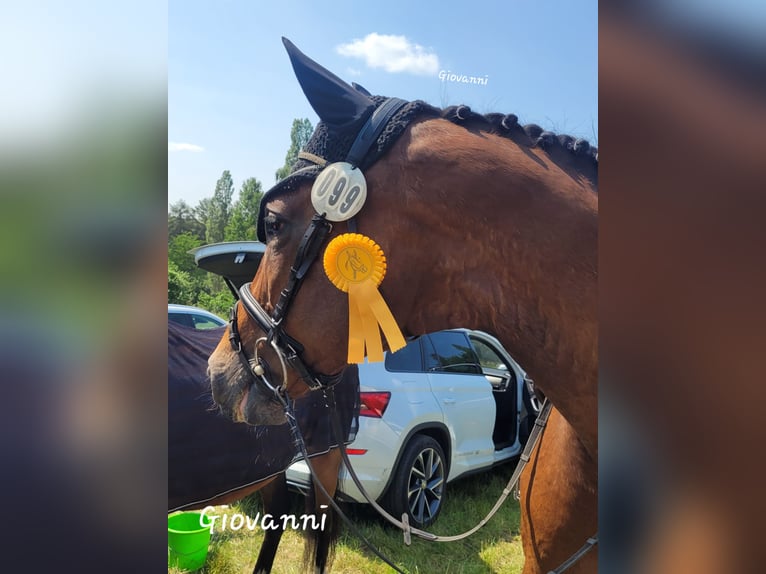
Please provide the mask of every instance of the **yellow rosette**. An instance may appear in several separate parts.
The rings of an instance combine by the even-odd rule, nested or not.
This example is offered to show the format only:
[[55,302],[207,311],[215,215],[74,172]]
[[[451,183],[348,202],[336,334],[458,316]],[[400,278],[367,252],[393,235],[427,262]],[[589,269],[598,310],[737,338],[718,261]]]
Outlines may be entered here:
[[340,290],[349,293],[349,334],[348,363],[363,363],[366,349],[369,362],[379,362],[383,360],[382,343],[380,333],[381,328],[392,352],[404,347],[406,343],[396,321],[378,289],[386,271],[386,260],[382,249],[371,239],[361,234],[347,233],[334,238],[326,248],[323,260],[325,272],[332,283]]

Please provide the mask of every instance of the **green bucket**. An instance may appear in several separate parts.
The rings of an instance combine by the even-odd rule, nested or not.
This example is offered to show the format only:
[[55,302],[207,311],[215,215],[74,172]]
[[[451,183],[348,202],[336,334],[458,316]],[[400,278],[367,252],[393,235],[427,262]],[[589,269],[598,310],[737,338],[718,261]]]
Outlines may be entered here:
[[205,527],[200,526],[201,513],[195,512],[186,512],[168,516],[168,565],[188,571],[196,570],[202,567],[206,560],[211,535],[209,526]]

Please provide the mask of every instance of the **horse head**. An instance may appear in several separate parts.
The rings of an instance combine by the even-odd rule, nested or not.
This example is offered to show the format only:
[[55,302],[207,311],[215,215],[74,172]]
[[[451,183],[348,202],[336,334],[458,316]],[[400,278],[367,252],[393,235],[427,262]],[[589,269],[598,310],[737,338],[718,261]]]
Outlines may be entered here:
[[[291,42],[283,39],[299,82],[321,120],[307,149],[320,150],[323,155],[298,160],[290,174],[264,195],[258,222],[258,236],[267,246],[257,273],[248,289],[253,299],[265,314],[274,317],[283,292],[291,280],[291,270],[297,263],[296,258],[312,219],[317,214],[309,197],[312,183],[326,161],[344,158],[351,142],[379,104],[361,86],[353,87],[301,53]],[[293,399],[304,395],[309,389],[300,373],[285,364],[284,357],[272,342],[268,326],[258,325],[244,312],[239,312],[233,320],[233,326],[247,355],[247,362],[240,360],[228,336],[223,338],[209,360],[208,374],[211,380],[214,400],[224,412],[236,420],[256,424],[278,424],[285,421],[280,400],[269,387],[257,383],[247,364],[260,364],[271,381]],[[348,306],[343,294],[330,283],[324,274],[321,259],[309,267],[299,283],[301,294],[290,298],[289,309],[280,309],[280,333],[301,348],[301,362],[309,367],[311,373],[330,381],[336,380],[346,365]],[[351,274],[365,271],[365,263],[356,252],[350,252],[343,263]],[[327,241],[348,229],[348,223],[326,223]],[[368,217],[357,218],[366,228]],[[367,189],[375,189],[374,182],[368,180]],[[380,203],[377,198],[369,198],[372,205]],[[328,141],[332,149],[322,149]]]

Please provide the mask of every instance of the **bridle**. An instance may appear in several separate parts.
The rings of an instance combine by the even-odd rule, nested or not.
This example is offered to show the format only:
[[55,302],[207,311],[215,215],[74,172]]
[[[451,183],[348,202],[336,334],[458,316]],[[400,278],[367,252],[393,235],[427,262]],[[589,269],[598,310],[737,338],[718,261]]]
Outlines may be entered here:
[[[229,325],[229,337],[232,348],[254,378],[272,392],[280,394],[286,393],[287,381],[287,367],[293,368],[312,391],[338,384],[343,372],[335,375],[325,375],[314,372],[301,358],[304,348],[300,343],[286,333],[283,327],[283,322],[287,311],[308,270],[316,259],[323,243],[332,228],[331,224],[317,214],[312,220],[302,239],[287,285],[282,291],[272,316],[258,302],[250,291],[251,282],[245,284],[239,288],[239,300],[247,314],[266,335],[256,341],[254,357],[252,361],[247,358],[239,334],[237,324],[237,303],[232,307]],[[282,373],[282,382],[280,386],[273,386],[266,374],[270,372],[264,360],[258,356],[257,347],[260,342],[265,342],[274,350],[279,360]]]
[[[251,283],[243,284],[239,290],[239,301],[247,314],[266,335],[256,340],[254,358],[248,358],[243,348],[237,325],[238,302],[233,305],[229,323],[229,340],[241,363],[254,380],[283,400],[287,392],[287,367],[294,369],[311,391],[334,387],[341,379],[343,371],[333,375],[327,375],[314,371],[302,358],[304,346],[285,332],[283,324],[292,303],[308,271],[317,259],[333,227],[325,213],[315,213],[299,244],[295,260],[291,268],[289,277],[271,316],[250,292]],[[374,110],[358,134],[344,160],[355,167],[359,167],[391,118],[408,102],[398,98],[389,98]],[[282,385],[275,386],[269,379],[271,374],[267,364],[258,354],[258,345],[262,342],[268,344],[277,355],[282,373]],[[286,179],[301,177],[316,178],[326,165],[324,158],[312,155],[314,165],[294,171]],[[262,206],[275,188],[283,184],[284,180],[263,195]],[[261,229],[264,211],[261,207],[258,225]],[[350,229],[355,229],[356,222],[352,219],[348,221]]]

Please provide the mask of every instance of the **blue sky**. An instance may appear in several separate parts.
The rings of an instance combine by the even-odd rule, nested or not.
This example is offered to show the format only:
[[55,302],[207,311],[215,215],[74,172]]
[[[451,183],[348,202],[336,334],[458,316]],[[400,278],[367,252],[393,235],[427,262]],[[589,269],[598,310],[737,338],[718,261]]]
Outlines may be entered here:
[[[516,113],[522,123],[537,123],[550,130],[598,140],[597,47],[597,0],[518,2],[479,0],[457,4],[419,2],[394,0],[383,3],[286,1],[280,2],[170,0],[168,16],[168,203],[183,199],[193,207],[201,198],[211,196],[219,176],[225,168],[231,171],[237,190],[244,179],[256,176],[267,190],[274,182],[274,171],[283,164],[293,119],[307,117],[315,125],[318,119],[302,94],[281,41],[281,35],[291,39],[303,52],[347,81],[360,83],[374,94],[424,100],[438,106],[466,104],[479,112]],[[487,78],[486,85],[456,83],[439,79],[439,72]]]

